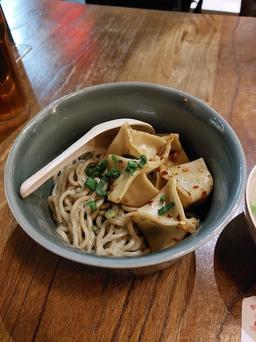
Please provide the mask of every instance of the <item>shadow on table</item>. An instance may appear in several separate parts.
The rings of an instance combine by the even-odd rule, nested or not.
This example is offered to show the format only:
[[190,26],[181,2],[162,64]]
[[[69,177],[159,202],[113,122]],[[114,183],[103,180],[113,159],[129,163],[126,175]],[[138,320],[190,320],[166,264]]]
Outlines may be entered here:
[[214,265],[216,281],[220,292],[228,311],[237,318],[241,318],[241,307],[242,299],[249,296],[256,295],[256,274],[255,270],[256,260],[256,246],[250,235],[246,219],[244,214],[240,214],[223,230],[217,242],[215,250]]
[[[109,337],[118,339],[124,330],[129,334],[133,334],[134,328],[138,333],[155,334],[157,338],[171,329],[172,325],[180,323],[188,305],[193,290],[195,277],[195,257],[193,253],[182,258],[163,271],[143,276],[124,276],[94,269],[61,258],[42,248],[31,239],[18,226],[8,241],[0,261],[0,283],[1,287],[0,306],[0,318],[15,342],[22,333],[26,332],[27,340],[33,340],[36,336],[45,340],[55,339],[60,330],[62,332],[60,338],[72,331],[70,338],[78,339],[83,338],[82,331],[87,331],[86,337],[93,336],[96,328],[98,334],[106,333],[112,327]],[[76,324],[79,320],[79,327],[83,326],[83,330],[78,330]],[[177,333],[178,329],[173,329],[170,334]],[[153,332],[147,332],[152,328]]]

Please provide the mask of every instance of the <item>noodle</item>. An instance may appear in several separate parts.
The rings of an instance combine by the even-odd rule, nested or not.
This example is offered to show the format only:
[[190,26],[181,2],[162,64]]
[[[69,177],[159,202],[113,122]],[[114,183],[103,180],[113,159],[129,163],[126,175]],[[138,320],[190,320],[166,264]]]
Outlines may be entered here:
[[200,203],[210,194],[213,184],[213,179],[202,157],[190,162],[180,142],[178,134],[171,134],[161,137],[132,129],[128,124],[124,124],[104,153],[90,152],[69,164],[57,175],[53,178],[54,186],[52,193],[47,200],[57,224],[56,234],[67,243],[85,252],[99,255],[120,257],[141,255],[173,246],[197,229],[199,225],[199,219],[193,216],[187,217],[185,210],[195,203]]
[[[142,255],[147,253],[151,250],[146,246],[145,240],[129,218],[125,216],[127,210],[121,206],[110,202],[105,198],[101,197],[84,186],[86,179],[86,175],[85,171],[88,166],[99,162],[103,156],[95,152],[84,156],[66,167],[54,178],[54,187],[51,195],[48,199],[48,203],[53,213],[53,216],[58,225],[56,231],[59,236],[66,242],[83,251],[99,255],[112,256],[133,256]],[[105,215],[108,210],[112,210],[118,214],[115,218],[106,218]],[[88,205],[88,201],[95,201],[97,208],[94,212]]]

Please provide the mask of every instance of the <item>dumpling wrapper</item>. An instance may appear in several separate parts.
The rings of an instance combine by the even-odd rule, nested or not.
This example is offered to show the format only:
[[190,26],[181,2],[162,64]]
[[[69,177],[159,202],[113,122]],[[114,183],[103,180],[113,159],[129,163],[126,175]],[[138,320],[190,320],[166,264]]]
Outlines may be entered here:
[[137,208],[142,206],[156,196],[159,192],[159,191],[151,182],[147,177],[147,175],[143,172],[136,176],[125,194],[120,202],[121,203],[128,206]]
[[179,139],[179,134],[176,134],[172,133],[171,135],[161,137],[167,142],[169,141],[171,144],[171,149],[167,160],[165,164],[167,165],[161,165],[161,170],[162,172],[166,169],[170,168],[172,166],[189,162],[189,159],[186,153],[183,148],[181,143]]
[[108,200],[112,201],[114,203],[120,203],[136,176],[140,174],[143,170],[139,168],[132,174],[125,171],[127,167],[129,161],[137,161],[134,159],[130,159],[114,155],[114,159],[112,154],[108,155],[108,166],[110,169],[114,167],[118,169],[121,173],[119,177],[115,180],[111,186],[110,191],[108,195]]
[[139,168],[135,170],[133,174],[129,173],[125,171],[127,167],[129,161],[138,162],[140,161],[135,159],[130,159],[110,154],[108,157],[108,165],[109,169],[114,168],[118,169],[121,173],[119,177],[114,181],[111,187],[111,190],[107,199],[115,203],[121,203],[126,205],[135,207],[139,207],[143,205],[154,197],[159,191],[150,181],[145,174],[150,172],[159,166],[161,162],[160,158],[156,155],[155,160],[147,162],[141,169]]
[[206,198],[210,193],[212,189],[213,185],[213,179],[210,172],[207,167],[205,163],[203,158],[200,158],[191,162],[180,165],[174,166],[168,169],[164,174],[162,172],[162,177],[167,180],[174,177],[177,181],[177,188],[179,196],[184,207],[187,207]]
[[190,162],[189,161],[188,157],[182,146],[179,138],[179,134],[171,133],[171,134],[161,137],[166,140],[165,141],[170,143],[171,145],[170,153],[169,153],[168,157],[165,162],[164,161],[160,167],[160,174],[162,175],[167,174],[168,170],[171,166],[182,164]]
[[132,129],[128,123],[123,124],[118,133],[110,145],[108,149],[107,154],[115,154],[121,156],[126,155],[130,155],[135,157],[139,157],[139,156],[144,154],[148,159],[150,159],[157,155],[166,144],[166,140],[156,135]]
[[[137,225],[143,234],[149,245],[153,252],[154,251],[159,250],[173,246],[184,238],[187,234],[195,231],[199,223],[199,221],[195,218],[186,218],[183,207],[176,188],[176,179],[170,179],[167,184],[155,198],[149,203],[148,203],[137,210],[126,215],[131,218],[133,222]],[[165,204],[160,201],[161,195],[164,195],[166,203],[174,202],[174,207],[169,210],[168,212],[163,215],[159,216],[157,211]]]
[[167,181],[166,179],[162,178],[159,170],[157,170],[148,175],[148,177],[154,186],[159,190],[160,190],[166,185]]

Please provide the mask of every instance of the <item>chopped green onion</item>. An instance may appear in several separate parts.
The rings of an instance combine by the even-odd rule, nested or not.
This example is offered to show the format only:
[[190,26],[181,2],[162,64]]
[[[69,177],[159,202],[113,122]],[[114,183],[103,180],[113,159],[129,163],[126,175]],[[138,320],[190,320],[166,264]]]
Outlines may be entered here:
[[134,169],[136,169],[138,166],[136,162],[134,161],[128,161],[128,167]]
[[92,166],[87,167],[85,173],[86,171],[86,175],[93,178],[98,177],[100,177],[102,173],[106,170],[108,162],[108,161],[104,159],[99,164]]
[[133,174],[136,169],[138,168],[138,164],[134,161],[128,161],[127,167],[126,167],[125,171],[129,173]]
[[118,162],[118,159],[116,155],[112,155],[111,158],[114,162]]
[[95,190],[98,184],[97,181],[96,181],[93,179],[89,177],[86,179],[85,185],[90,189],[93,191]]
[[88,177],[98,177],[99,175],[99,173],[96,166],[90,166],[86,168],[85,172]]
[[165,200],[165,197],[166,196],[162,195],[160,197],[160,201],[162,204]]
[[250,203],[250,207],[253,214],[256,215],[256,203]]
[[101,173],[105,171],[106,169],[108,164],[108,160],[104,159],[98,164],[98,167]]
[[171,202],[167,204],[162,207],[158,210],[158,215],[160,216],[166,213],[176,205],[172,202]]
[[107,176],[105,177],[114,178],[118,178],[120,175],[121,174],[119,170],[115,168],[111,168],[105,175]]
[[108,180],[106,177],[102,177],[99,182],[97,186],[95,191],[96,191],[97,194],[103,197],[103,196],[107,195],[106,188],[107,190]]
[[138,166],[139,168],[143,168],[143,167],[147,162],[147,157],[145,155],[141,155],[140,158],[140,162],[139,160]]
[[87,202],[87,204],[91,209],[93,212],[97,210],[97,207],[96,202],[91,200],[92,201]]
[[105,216],[107,219],[114,218],[115,217],[117,213],[116,214],[116,210],[112,209],[110,209],[106,211]]

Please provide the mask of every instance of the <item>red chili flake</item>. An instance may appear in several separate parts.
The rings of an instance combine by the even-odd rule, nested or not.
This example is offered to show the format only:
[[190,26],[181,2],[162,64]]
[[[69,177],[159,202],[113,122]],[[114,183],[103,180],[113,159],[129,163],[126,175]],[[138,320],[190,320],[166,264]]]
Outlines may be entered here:
[[169,214],[167,216],[168,218],[172,218],[173,216]]
[[193,188],[194,189],[196,189],[200,187],[198,185],[194,185]]
[[161,172],[161,175],[168,175],[168,171],[165,170]]
[[179,213],[176,217],[177,220],[180,220],[180,216]]
[[201,195],[202,200],[203,199],[207,197],[207,192],[205,191],[203,191]]

